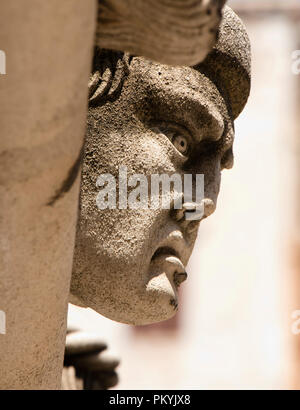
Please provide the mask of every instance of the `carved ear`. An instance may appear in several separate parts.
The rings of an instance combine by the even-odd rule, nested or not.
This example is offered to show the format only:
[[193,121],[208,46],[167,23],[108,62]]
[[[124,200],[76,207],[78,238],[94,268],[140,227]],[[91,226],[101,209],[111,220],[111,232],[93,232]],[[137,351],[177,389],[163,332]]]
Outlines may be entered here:
[[211,50],[216,41],[218,28],[222,17],[222,7],[227,0],[117,0],[98,0],[99,5],[96,35],[96,44],[101,48],[125,51],[135,55],[144,56],[154,61],[174,65],[194,65],[202,61]]
[[95,47],[92,72],[89,83],[89,105],[92,106],[100,105],[107,101],[112,101],[119,96],[125,79],[129,73],[129,55],[122,52],[117,52],[109,50],[102,50],[97,47]]

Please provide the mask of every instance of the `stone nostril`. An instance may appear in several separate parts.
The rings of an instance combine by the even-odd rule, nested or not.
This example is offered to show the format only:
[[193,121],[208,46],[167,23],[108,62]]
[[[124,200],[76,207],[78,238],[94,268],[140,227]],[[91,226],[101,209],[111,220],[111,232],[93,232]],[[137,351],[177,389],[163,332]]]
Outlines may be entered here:
[[178,222],[184,218],[184,215],[185,211],[183,205],[183,195],[179,195],[171,201],[170,206],[170,210],[171,218]]
[[187,203],[183,204],[184,213],[185,215],[185,219],[192,221],[198,220],[199,222],[204,219],[211,215],[215,210],[215,205],[214,201],[208,198],[204,198],[200,203],[193,202],[191,203]]
[[205,218],[206,217],[210,216],[215,210],[216,208],[214,201],[210,200],[212,199],[205,199],[203,200],[204,214]]
[[216,208],[214,202],[210,199],[206,198],[201,201],[201,204],[194,202],[187,202],[183,204],[181,209],[171,209],[171,218],[178,222],[187,220],[188,221],[198,220],[199,221],[209,216],[214,212]]
[[184,209],[172,209],[171,211],[171,215],[172,219],[173,219],[178,222],[183,219],[184,215]]
[[178,273],[179,272],[175,272],[174,275],[174,283],[176,287],[179,287],[182,282],[184,282],[187,278],[187,274],[186,272],[182,272]]

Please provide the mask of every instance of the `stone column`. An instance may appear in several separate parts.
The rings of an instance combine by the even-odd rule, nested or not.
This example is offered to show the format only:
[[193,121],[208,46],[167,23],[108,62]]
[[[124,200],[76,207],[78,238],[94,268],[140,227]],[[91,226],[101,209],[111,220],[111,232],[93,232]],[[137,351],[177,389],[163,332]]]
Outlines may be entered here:
[[95,28],[96,4],[94,0],[53,0],[49,1],[28,0],[15,2],[0,1],[0,48],[6,54],[6,75],[0,75],[0,287],[0,309],[6,314],[6,335],[0,334],[0,389],[49,389],[60,388],[65,340],[65,326],[71,270],[78,199],[80,155],[85,129],[87,98],[87,89]]

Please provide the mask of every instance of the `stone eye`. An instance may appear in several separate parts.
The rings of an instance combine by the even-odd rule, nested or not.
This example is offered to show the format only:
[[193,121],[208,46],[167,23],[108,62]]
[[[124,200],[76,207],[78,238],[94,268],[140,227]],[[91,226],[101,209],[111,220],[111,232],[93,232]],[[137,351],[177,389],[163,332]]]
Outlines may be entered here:
[[180,128],[179,126],[175,126],[175,127],[166,123],[162,123],[159,127],[152,128],[155,132],[156,130],[160,133],[166,136],[174,146],[181,154],[186,156],[189,154],[190,148],[190,138],[187,137],[183,135],[184,133]]
[[184,136],[177,134],[175,134],[172,139],[172,141],[175,147],[181,154],[186,155],[188,152],[189,146],[187,138],[184,137]]

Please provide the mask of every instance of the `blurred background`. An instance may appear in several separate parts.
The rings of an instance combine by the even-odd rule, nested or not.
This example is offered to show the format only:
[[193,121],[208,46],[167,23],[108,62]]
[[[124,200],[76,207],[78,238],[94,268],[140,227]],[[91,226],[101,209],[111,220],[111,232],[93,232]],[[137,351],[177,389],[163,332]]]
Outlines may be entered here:
[[118,372],[120,378],[117,389],[300,389],[300,322],[298,328],[292,313],[298,310],[300,319],[300,208],[300,76],[292,72],[292,52],[300,49],[300,0],[233,0],[228,3],[244,21],[251,39],[253,59],[252,90],[248,104],[236,123],[235,164],[234,169],[223,172],[221,189],[216,213],[201,224],[195,248],[188,267],[189,278],[182,287],[179,312],[174,319],[157,325],[138,327],[123,325],[104,318],[90,309],[82,309],[69,305],[69,325],[97,332],[121,360]]

